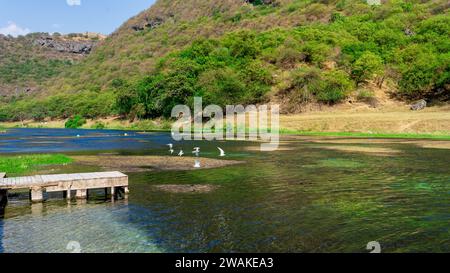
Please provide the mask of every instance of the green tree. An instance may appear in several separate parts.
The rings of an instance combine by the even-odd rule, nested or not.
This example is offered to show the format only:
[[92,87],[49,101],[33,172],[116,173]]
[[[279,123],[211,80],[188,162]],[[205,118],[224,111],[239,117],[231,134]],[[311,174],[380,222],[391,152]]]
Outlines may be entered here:
[[352,66],[352,76],[358,84],[372,79],[376,76],[381,74],[383,71],[383,62],[381,58],[376,54],[366,50]]

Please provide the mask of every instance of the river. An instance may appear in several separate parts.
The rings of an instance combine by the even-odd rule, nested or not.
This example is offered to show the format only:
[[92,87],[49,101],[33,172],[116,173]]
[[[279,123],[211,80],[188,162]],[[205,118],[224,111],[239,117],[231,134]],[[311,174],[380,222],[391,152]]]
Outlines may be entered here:
[[[4,216],[0,221],[0,252],[67,252],[68,243],[76,242],[82,252],[149,252],[367,252],[366,247],[369,242],[379,242],[383,252],[450,252],[449,230],[450,216],[450,150],[443,148],[424,148],[406,140],[392,140],[282,136],[281,149],[275,152],[259,152],[257,143],[241,141],[217,142],[189,142],[175,143],[176,148],[189,151],[196,146],[201,147],[203,157],[218,158],[217,146],[222,147],[227,153],[226,159],[240,160],[246,163],[221,168],[184,171],[152,171],[129,174],[131,192],[128,199],[112,202],[95,193],[87,202],[77,201],[67,202],[61,198],[51,198],[42,204],[31,204],[21,193],[11,197]],[[129,131],[96,130],[13,129],[0,136],[0,156],[23,153],[63,153],[69,155],[96,155],[100,154],[131,155],[169,155],[166,144],[173,142],[169,133],[141,133]],[[155,185],[214,185],[214,190],[208,192],[178,193],[163,191]],[[51,172],[91,171],[96,169],[75,164],[61,168],[49,168]]]

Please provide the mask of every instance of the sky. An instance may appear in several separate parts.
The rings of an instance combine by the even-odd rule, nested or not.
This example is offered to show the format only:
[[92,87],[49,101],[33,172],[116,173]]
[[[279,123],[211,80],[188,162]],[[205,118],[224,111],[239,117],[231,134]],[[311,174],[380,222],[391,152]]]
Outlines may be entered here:
[[110,34],[129,18],[150,7],[156,0],[0,0],[0,33],[6,35],[18,36],[33,32],[58,32],[63,34],[72,33],[95,32],[106,34]]

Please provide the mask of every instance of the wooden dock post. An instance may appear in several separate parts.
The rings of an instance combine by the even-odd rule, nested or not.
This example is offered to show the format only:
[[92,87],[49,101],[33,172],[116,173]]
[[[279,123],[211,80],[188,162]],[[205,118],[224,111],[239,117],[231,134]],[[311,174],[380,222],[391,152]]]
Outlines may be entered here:
[[[4,217],[5,211],[6,206],[8,202],[8,190],[6,189],[0,189],[0,219],[2,219]],[[6,177],[6,173],[0,172],[0,179],[4,178]]]
[[79,189],[81,190],[77,190],[76,193],[76,198],[79,199],[87,199],[87,189]]
[[111,187],[111,201],[114,202],[116,198],[116,191],[115,187]]
[[0,190],[0,209],[5,207],[7,205],[8,199],[8,191],[6,190]]
[[127,187],[123,187],[124,195],[124,199],[127,200],[128,200],[129,192],[129,188]]
[[33,187],[31,190],[31,201],[34,202],[42,202],[44,200],[43,195],[43,189],[40,187]]

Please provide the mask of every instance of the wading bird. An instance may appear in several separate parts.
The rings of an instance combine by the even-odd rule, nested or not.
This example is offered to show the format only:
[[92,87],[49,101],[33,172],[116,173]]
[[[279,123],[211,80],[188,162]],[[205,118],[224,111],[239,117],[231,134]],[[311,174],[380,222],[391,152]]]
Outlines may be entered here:
[[193,152],[192,153],[196,155],[198,157],[200,152],[200,148],[199,147],[195,147]]
[[220,152],[220,157],[225,157],[226,155],[224,150],[219,147],[217,147]]

